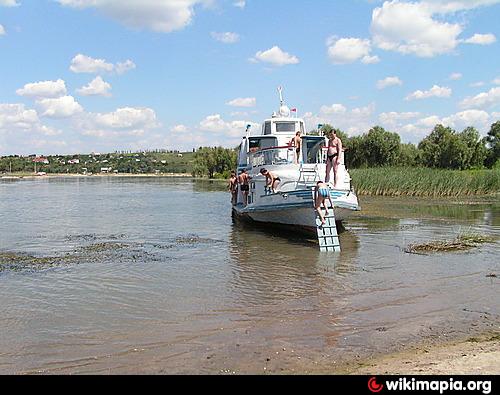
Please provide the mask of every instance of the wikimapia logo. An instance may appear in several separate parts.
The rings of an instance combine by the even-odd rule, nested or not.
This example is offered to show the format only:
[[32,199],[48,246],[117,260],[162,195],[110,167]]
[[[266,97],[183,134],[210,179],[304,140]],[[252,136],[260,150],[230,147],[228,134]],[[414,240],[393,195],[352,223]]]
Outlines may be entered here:
[[451,378],[448,380],[421,380],[402,378],[392,381],[386,381],[385,384],[377,384],[377,377],[371,377],[368,382],[368,389],[373,393],[380,393],[385,387],[387,391],[407,391],[411,392],[416,391],[435,391],[441,394],[450,391],[467,391],[480,392],[484,394],[490,394],[492,391],[492,381],[467,381],[455,380]]
[[376,381],[376,377],[372,377],[368,382],[368,387],[371,392],[375,393],[379,393],[383,390],[384,386],[383,384],[378,384]]

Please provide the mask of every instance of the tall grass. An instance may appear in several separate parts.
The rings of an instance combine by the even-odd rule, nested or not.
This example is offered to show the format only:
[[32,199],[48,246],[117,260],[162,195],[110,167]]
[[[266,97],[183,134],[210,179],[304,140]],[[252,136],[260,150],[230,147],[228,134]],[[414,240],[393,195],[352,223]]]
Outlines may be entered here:
[[369,168],[365,169],[354,169],[350,171],[354,187],[359,195],[388,196],[443,197],[476,196],[496,194],[500,192],[500,169],[465,171],[445,170],[425,168]]

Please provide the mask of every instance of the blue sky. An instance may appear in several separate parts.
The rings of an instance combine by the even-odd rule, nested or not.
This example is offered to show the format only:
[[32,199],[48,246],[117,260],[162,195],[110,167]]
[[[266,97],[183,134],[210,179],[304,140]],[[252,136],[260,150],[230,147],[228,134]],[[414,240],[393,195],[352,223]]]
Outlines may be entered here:
[[311,130],[319,123],[329,122],[352,135],[364,134],[371,126],[380,125],[400,134],[404,142],[419,142],[438,122],[460,130],[471,124],[486,134],[492,123],[500,119],[500,0],[423,0],[417,1],[333,0],[147,0],[0,0],[0,154],[101,152],[161,148],[189,150],[202,145],[236,146],[248,122],[257,126],[278,107],[277,86],[284,85],[286,102],[297,109]]

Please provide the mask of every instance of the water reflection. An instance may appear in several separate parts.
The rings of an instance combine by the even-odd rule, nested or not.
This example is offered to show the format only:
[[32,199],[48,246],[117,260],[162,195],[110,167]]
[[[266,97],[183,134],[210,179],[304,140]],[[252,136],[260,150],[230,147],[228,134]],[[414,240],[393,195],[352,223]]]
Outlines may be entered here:
[[330,254],[320,253],[317,244],[313,241],[305,241],[296,235],[270,230],[266,230],[238,221],[234,221],[229,246],[233,272],[231,285],[234,289],[239,291],[238,298],[241,303],[253,305],[276,303],[282,301],[323,294],[336,287],[343,281],[348,273],[356,270],[355,263],[358,255],[359,243],[358,237],[353,233],[346,231],[341,234],[342,253]]

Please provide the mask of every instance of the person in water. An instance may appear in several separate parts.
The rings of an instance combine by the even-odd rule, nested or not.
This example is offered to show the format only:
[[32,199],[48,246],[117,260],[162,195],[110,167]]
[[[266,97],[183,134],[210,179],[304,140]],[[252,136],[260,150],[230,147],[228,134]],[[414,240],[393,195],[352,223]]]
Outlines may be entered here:
[[274,193],[276,193],[276,190],[281,180],[279,177],[277,177],[266,169],[261,169],[260,174],[266,177],[266,188],[269,188]]
[[248,206],[248,199],[250,188],[249,182],[250,182],[251,177],[247,174],[247,170],[243,169],[239,177],[238,178],[238,182],[240,186],[240,189],[243,195],[244,206]]
[[340,164],[340,156],[343,150],[343,146],[341,140],[337,135],[335,128],[331,133],[329,137],[328,146],[326,166],[326,175],[325,182],[328,183],[330,182],[330,175],[333,168],[334,175],[334,185],[336,188],[337,180],[337,176],[338,168]]
[[316,186],[315,193],[315,208],[319,215],[323,226],[326,222],[326,220],[321,209],[323,205],[325,209],[325,214],[327,215],[329,214],[328,207],[325,200],[329,200],[330,204],[333,210],[333,203],[330,194],[330,190],[328,186],[325,182],[319,181]]
[[231,201],[233,205],[237,205],[238,193],[238,179],[235,171],[232,171],[228,186],[228,189],[231,194]]
[[290,144],[292,146],[295,148],[295,164],[299,164],[301,153],[302,148],[302,144],[301,131],[297,132],[295,137],[292,140]]

